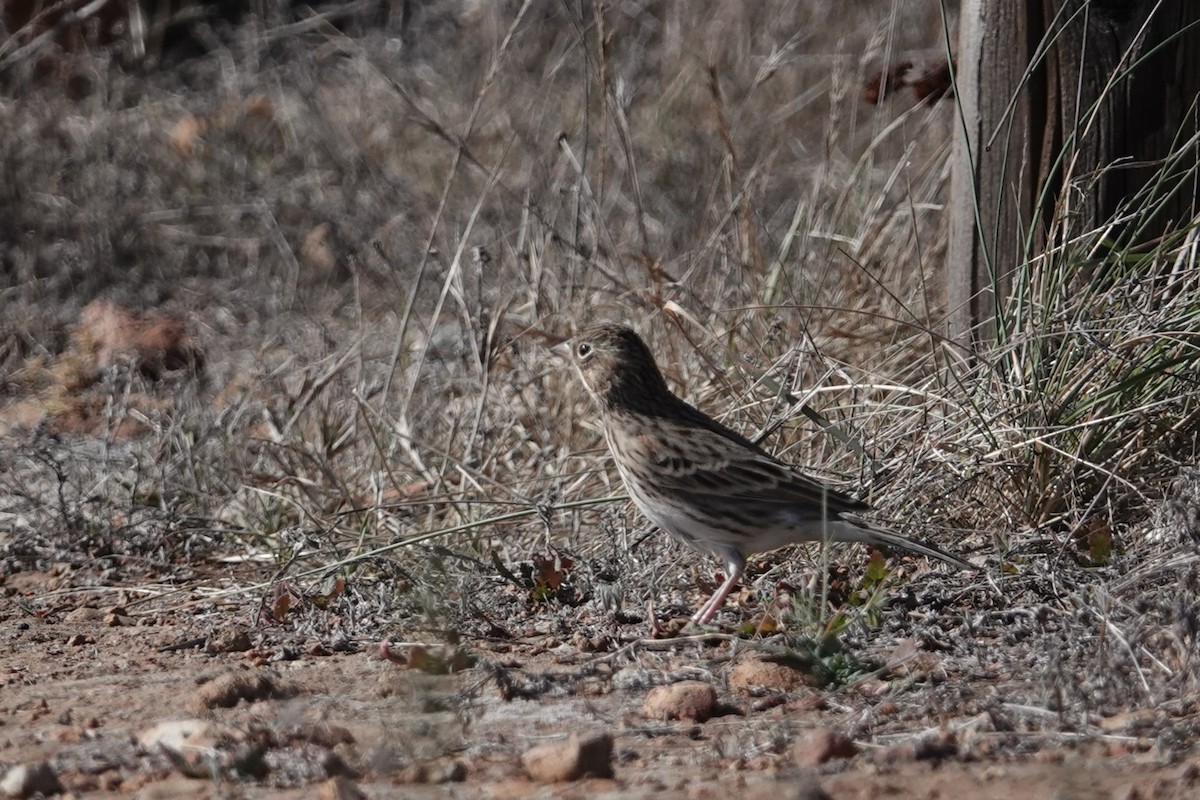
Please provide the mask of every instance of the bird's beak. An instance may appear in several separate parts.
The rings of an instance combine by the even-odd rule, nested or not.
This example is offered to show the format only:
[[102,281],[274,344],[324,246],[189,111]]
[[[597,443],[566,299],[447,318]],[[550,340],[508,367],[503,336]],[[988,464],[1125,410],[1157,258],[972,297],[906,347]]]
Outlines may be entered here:
[[551,353],[560,358],[569,359],[570,355],[570,339],[567,339],[550,348]]

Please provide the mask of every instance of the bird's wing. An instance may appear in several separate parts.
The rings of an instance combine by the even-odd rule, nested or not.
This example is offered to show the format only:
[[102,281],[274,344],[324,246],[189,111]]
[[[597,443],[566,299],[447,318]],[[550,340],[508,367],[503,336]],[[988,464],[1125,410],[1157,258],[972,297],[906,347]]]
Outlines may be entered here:
[[673,415],[676,419],[656,421],[667,435],[639,436],[637,446],[642,449],[644,461],[655,470],[657,482],[664,488],[767,503],[804,504],[823,508],[832,514],[867,510],[868,506],[861,501],[824,485],[776,459],[742,436],[709,418],[690,406],[686,406],[688,413]]

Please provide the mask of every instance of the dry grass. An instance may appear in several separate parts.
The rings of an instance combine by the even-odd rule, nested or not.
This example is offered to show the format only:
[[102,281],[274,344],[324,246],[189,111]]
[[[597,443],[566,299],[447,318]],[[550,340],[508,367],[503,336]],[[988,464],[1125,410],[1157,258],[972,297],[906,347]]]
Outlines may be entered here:
[[[975,366],[942,339],[941,267],[951,103],[860,102],[861,85],[885,65],[908,59],[924,69],[945,57],[938,4],[912,1],[885,16],[875,4],[830,1],[781,4],[570,4],[425,4],[410,36],[375,30],[353,38],[314,18],[299,31],[248,19],[212,55],[143,77],[80,56],[103,76],[102,90],[72,105],[51,86],[0,101],[0,264],[5,278],[0,336],[0,402],[35,394],[20,369],[61,358],[77,311],[93,298],[185,313],[207,356],[205,378],[153,381],[128,369],[110,369],[99,435],[77,438],[42,427],[0,439],[0,536],[4,574],[68,565],[71,588],[128,593],[130,604],[261,604],[260,619],[314,628],[323,636],[368,640],[396,630],[498,636],[530,629],[583,638],[639,618],[648,600],[671,612],[692,605],[713,572],[657,536],[637,545],[643,522],[608,498],[622,493],[570,373],[548,360],[544,344],[595,317],[629,321],[647,335],[673,383],[693,401],[819,475],[870,497],[884,516],[987,563],[1005,597],[970,578],[931,579],[899,570],[885,595],[897,606],[954,609],[923,625],[900,616],[843,629],[853,648],[903,636],[956,637],[947,647],[962,659],[980,658],[979,636],[1001,641],[988,669],[1016,676],[1022,703],[1065,711],[1035,724],[1068,729],[1098,710],[1172,698],[1195,681],[1192,580],[1146,607],[1132,596],[1164,575],[1194,574],[1193,558],[1144,562],[1141,526],[1194,445],[1195,417],[1183,378],[1168,399],[1121,368],[1154,359],[1182,373],[1195,366],[1192,235],[1162,245],[1138,269],[1174,264],[1173,282],[1097,297],[1042,288],[1023,325]],[[862,553],[841,550],[828,570],[843,606],[815,610],[814,626],[850,609]],[[1190,540],[1193,486],[1159,523],[1162,559]],[[765,560],[754,606],[779,582],[804,583],[805,560]],[[1064,239],[1054,268],[1068,270],[1095,247],[1102,232]],[[1170,449],[1136,438],[1140,419],[1169,412]],[[289,590],[337,605],[340,615],[274,605]],[[152,417],[129,399],[146,394],[171,399]],[[145,417],[146,436],[117,436],[129,416]],[[334,574],[349,578],[343,594],[328,594]]]

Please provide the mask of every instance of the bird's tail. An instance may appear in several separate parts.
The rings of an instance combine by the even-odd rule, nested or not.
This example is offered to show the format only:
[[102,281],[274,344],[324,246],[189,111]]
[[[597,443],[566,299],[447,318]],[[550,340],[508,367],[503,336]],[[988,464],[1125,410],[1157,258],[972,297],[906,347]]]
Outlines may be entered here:
[[[894,532],[849,520],[842,520],[844,527],[835,538],[902,550],[937,559],[962,569],[977,569],[974,565],[933,545],[913,540]],[[853,532],[845,529],[854,528]]]

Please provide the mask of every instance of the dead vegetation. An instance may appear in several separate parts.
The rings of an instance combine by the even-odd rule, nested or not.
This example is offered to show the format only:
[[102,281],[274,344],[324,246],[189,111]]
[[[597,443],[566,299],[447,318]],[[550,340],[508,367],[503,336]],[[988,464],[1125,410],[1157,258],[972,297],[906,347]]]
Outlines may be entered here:
[[[889,17],[873,5],[831,1],[782,4],[425,3],[401,30],[368,25],[352,36],[323,16],[247,18],[218,37],[210,53],[152,72],[118,68],[88,49],[65,56],[101,80],[77,101],[48,84],[0,98],[0,570],[18,603],[8,620],[98,603],[142,619],[177,612],[252,619],[264,642],[306,636],[342,653],[388,638],[434,645],[502,642],[515,653],[561,648],[662,672],[645,684],[580,670],[569,677],[522,674],[494,658],[475,664],[510,697],[542,697],[595,682],[636,691],[682,673],[646,641],[714,585],[708,564],[651,535],[624,502],[581,393],[544,346],[594,318],[629,321],[648,336],[670,379],[691,400],[791,460],[871,500],[884,518],[974,558],[982,575],[950,577],[914,561],[883,562],[857,549],[773,554],[754,561],[744,590],[719,618],[727,629],[795,656],[850,708],[878,710],[866,686],[893,693],[904,710],[848,729],[860,741],[952,727],[966,759],[1023,757],[1047,743],[1126,735],[1134,751],[1181,759],[1194,739],[1196,528],[1195,434],[1194,222],[1149,254],[1103,249],[1104,232],[1064,231],[1042,274],[1073,274],[1080,261],[1105,257],[1128,270],[1091,293],[1029,285],[1030,307],[997,350],[974,362],[941,337],[947,147],[954,111],[937,86],[868,106],[861,87],[905,78],[895,65],[945,60],[939,4],[911,2]],[[694,662],[726,664],[738,635],[680,643]],[[54,589],[22,592],[18,575],[55,575]],[[1108,721],[1143,708],[1153,712],[1122,727]]]

